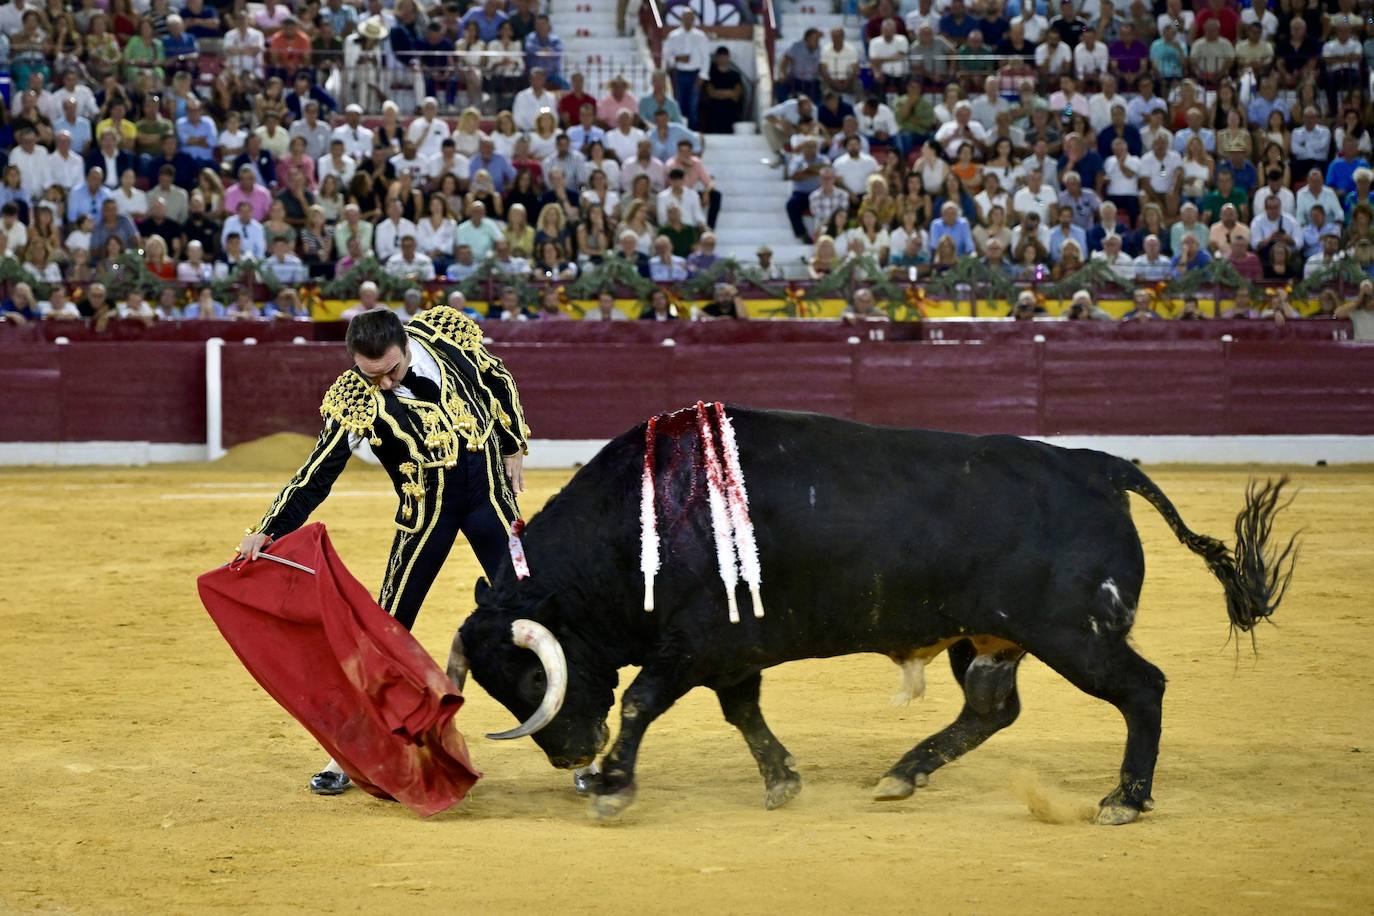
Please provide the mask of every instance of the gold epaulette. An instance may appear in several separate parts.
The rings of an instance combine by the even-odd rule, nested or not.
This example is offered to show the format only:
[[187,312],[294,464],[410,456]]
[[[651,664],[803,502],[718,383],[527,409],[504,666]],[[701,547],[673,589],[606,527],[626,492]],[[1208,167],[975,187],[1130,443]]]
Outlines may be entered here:
[[324,396],[320,409],[321,416],[338,423],[350,433],[367,437],[371,436],[377,415],[377,393],[379,389],[354,371],[350,370],[345,372],[333,383]]
[[461,349],[468,350],[476,350],[482,347],[482,332],[478,324],[458,310],[448,306],[438,306],[419,313],[409,324],[410,328],[428,332],[429,335],[443,340]]

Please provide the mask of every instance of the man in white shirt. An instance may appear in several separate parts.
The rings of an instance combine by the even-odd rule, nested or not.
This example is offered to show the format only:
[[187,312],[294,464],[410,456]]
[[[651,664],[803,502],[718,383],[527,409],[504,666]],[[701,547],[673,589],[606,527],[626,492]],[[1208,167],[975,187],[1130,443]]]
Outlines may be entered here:
[[678,209],[683,223],[705,229],[706,225],[706,217],[701,205],[700,194],[685,187],[685,173],[682,168],[674,167],[668,171],[668,187],[658,193],[656,202],[657,222],[661,225],[667,224],[669,207]]
[[516,94],[511,109],[516,128],[527,133],[535,128],[535,120],[542,108],[557,113],[557,97],[547,89],[547,80],[544,68],[534,67],[529,72],[530,85]]
[[1252,213],[1259,214],[1265,212],[1265,204],[1270,197],[1277,197],[1279,201],[1282,212],[1296,218],[1296,198],[1292,190],[1282,183],[1282,173],[1276,169],[1271,169],[1266,175],[1267,183],[1257,189],[1252,200]]
[[443,177],[448,174],[453,174],[459,179],[460,185],[466,184],[471,168],[469,158],[457,152],[455,142],[450,138],[443,141],[439,155],[426,160],[424,177],[432,189],[436,189]]
[[1300,226],[1305,228],[1310,221],[1312,208],[1319,206],[1326,212],[1327,223],[1340,224],[1344,219],[1343,208],[1333,189],[1324,183],[1322,170],[1314,168],[1308,172],[1305,185],[1296,196],[1296,217]]
[[1253,23],[1259,23],[1264,37],[1271,42],[1276,38],[1278,26],[1278,17],[1267,8],[1267,0],[1252,0],[1251,4],[1240,11],[1240,21],[1247,26]]
[[1073,52],[1075,73],[1080,81],[1085,81],[1089,78],[1103,75],[1108,71],[1110,58],[1106,44],[1099,40],[1095,28],[1090,25],[1084,29],[1079,43]]
[[56,133],[56,147],[47,160],[48,185],[59,185],[65,189],[69,190],[82,183],[86,172],[84,160],[72,147],[70,132],[63,130]]
[[1288,214],[1283,212],[1277,195],[1273,195],[1264,200],[1264,211],[1251,221],[1251,247],[1258,250],[1267,242],[1278,237],[1286,236],[1286,241],[1294,248],[1298,248],[1299,231],[1296,220]]
[[421,115],[415,118],[408,127],[406,136],[416,147],[418,155],[422,158],[429,158],[439,156],[443,141],[451,135],[451,128],[446,121],[438,116],[438,106],[437,99],[431,96],[425,98],[422,104]]
[[409,220],[404,218],[402,204],[398,198],[393,198],[387,202],[387,217],[375,226],[373,233],[373,247],[378,260],[386,263],[391,256],[400,250],[400,240],[408,235],[414,237],[417,232],[415,224]]
[[291,138],[299,136],[306,140],[306,154],[312,158],[318,160],[328,154],[332,131],[329,125],[318,118],[320,107],[318,101],[311,99],[304,104],[301,118],[295,121],[287,132]]
[[69,68],[63,72],[61,85],[52,90],[45,91],[40,98],[38,105],[40,112],[54,122],[58,121],[63,112],[63,104],[68,98],[76,100],[75,116],[89,120],[97,115],[100,109],[89,86],[78,82],[78,75],[75,69]]
[[905,81],[910,69],[907,57],[909,43],[906,37],[896,32],[896,18],[888,18],[883,20],[880,34],[869,42],[869,59],[874,71],[874,75],[881,78],[884,88],[889,92],[900,92],[904,87]]
[[346,187],[351,180],[358,166],[354,159],[346,154],[344,140],[334,136],[330,141],[328,153],[317,160],[316,176],[319,181],[330,175],[338,177],[341,186]]
[[829,44],[823,43],[821,51],[821,75],[824,88],[842,94],[855,94],[857,90],[857,77],[859,66],[859,51],[845,40],[845,30],[839,26],[831,30],[831,40]]
[[943,147],[948,158],[952,161],[957,160],[959,149],[966,142],[974,144],[975,151],[979,151],[986,143],[989,134],[982,124],[972,119],[972,107],[969,102],[962,100],[955,107],[954,120],[943,124],[937,131],[934,139],[936,143]]
[[1152,234],[1146,237],[1143,243],[1143,253],[1134,260],[1133,273],[1136,280],[1143,283],[1164,281],[1172,278],[1173,270],[1171,260],[1161,254],[1161,244],[1158,237]]
[[1127,99],[1117,92],[1117,81],[1114,75],[1106,74],[1101,77],[1101,91],[1092,95],[1089,99],[1088,112],[1090,125],[1096,134],[1108,128],[1112,121],[1111,113],[1114,106],[1121,106],[1124,110],[1129,103]]
[[640,141],[646,138],[645,132],[634,125],[634,116],[629,110],[621,109],[618,113],[615,127],[606,133],[605,146],[608,151],[613,152],[620,163],[626,163],[635,156]]
[[1215,132],[1211,129],[1204,126],[1204,110],[1199,106],[1194,106],[1186,112],[1185,118],[1187,126],[1175,134],[1172,143],[1173,150],[1181,155],[1186,155],[1187,146],[1193,137],[1198,137],[1202,140],[1205,151],[1210,154],[1215,152]]
[[1093,253],[1091,259],[1105,262],[1109,268],[1125,279],[1133,279],[1135,275],[1134,261],[1129,255],[1125,254],[1122,248],[1122,238],[1114,232],[1110,232],[1103,238],[1101,250]]
[[1035,54],[1035,66],[1046,76],[1056,76],[1070,71],[1073,65],[1073,54],[1069,46],[1060,40],[1059,32],[1053,30],[1047,30],[1044,35],[1044,41],[1037,46]]
[[1151,150],[1140,157],[1140,175],[1143,179],[1142,190],[1146,199],[1159,203],[1167,216],[1178,214],[1183,172],[1182,156],[1170,149],[1167,139],[1162,135],[1156,135]]
[[1040,173],[1043,184],[1048,187],[1057,195],[1059,185],[1057,160],[1048,154],[1048,142],[1042,138],[1034,143],[1031,154],[1023,159],[1017,169],[1016,174],[1018,183],[1023,185],[1027,183],[1029,174],[1033,171]]
[[388,273],[399,278],[428,282],[435,279],[435,268],[432,260],[427,254],[418,251],[414,233],[402,236],[400,243],[400,250],[386,259],[385,268]]
[[862,195],[867,191],[867,178],[881,169],[873,156],[863,152],[858,137],[850,137],[846,144],[845,153],[832,162],[832,167],[841,185],[852,195]]
[[1293,169],[1295,174],[1301,174],[1314,168],[1324,170],[1332,156],[1332,133],[1329,127],[1319,121],[1319,113],[1313,106],[1307,106],[1302,113],[1303,123],[1294,129],[1290,136],[1290,149],[1293,159]]
[[1037,4],[1033,2],[1022,2],[1020,16],[1012,22],[1020,24],[1025,40],[1032,44],[1038,45],[1050,27],[1047,18],[1037,12]]
[[1000,78],[996,76],[990,76],[985,79],[984,86],[984,93],[973,99],[971,103],[971,117],[989,131],[995,127],[998,113],[1010,110],[1010,103],[1000,95]]
[[246,11],[235,15],[235,27],[224,37],[223,50],[225,66],[234,73],[245,74],[261,77],[263,73],[262,62],[265,49],[265,39],[262,32],[250,26]]
[[420,155],[415,143],[407,137],[402,143],[402,151],[390,157],[388,161],[399,177],[402,173],[409,174],[414,186],[421,186],[428,170],[430,158]]
[[45,148],[38,145],[36,133],[32,129],[26,128],[19,133],[19,146],[10,151],[8,164],[17,167],[20,173],[20,185],[27,193],[31,201],[40,200],[51,183],[49,164],[50,152]]
[[684,6],[677,8],[682,10],[680,26],[669,33],[662,44],[662,60],[672,76],[675,97],[683,116],[694,131],[698,127],[697,118],[698,81],[707,74],[710,60],[709,41],[704,31],[696,27],[696,16],[692,9]]
[[370,159],[373,145],[373,132],[361,124],[363,111],[360,105],[354,103],[347,106],[345,110],[345,122],[334,129],[333,139],[343,141],[345,152],[359,162]]
[[589,174],[586,158],[580,151],[572,149],[571,139],[565,132],[557,135],[555,151],[543,160],[541,164],[543,172],[546,176],[551,174],[554,168],[561,168],[566,176],[568,185],[574,189],[578,189],[588,182]]
[[1023,218],[1029,213],[1037,213],[1042,225],[1048,224],[1058,200],[1058,195],[1055,190],[1044,183],[1041,171],[1037,169],[1032,169],[1025,173],[1026,184],[1016,192],[1012,199],[1012,210]]
[[1112,155],[1104,162],[1103,171],[1106,177],[1105,190],[1108,200],[1116,204],[1119,210],[1129,215],[1130,222],[1133,226],[1141,208],[1139,204],[1141,163],[1140,158],[1129,154],[1126,141],[1119,137],[1112,142]]
[[1326,70],[1326,87],[1331,111],[1335,110],[1338,94],[1359,86],[1361,77],[1362,45],[1353,35],[1349,24],[1339,17],[1334,20],[1336,24],[1334,37],[1325,42],[1322,48],[1322,60]]
[[[923,27],[929,26],[933,32],[938,32],[941,12],[935,8],[931,0],[918,0],[917,8],[906,13],[903,20],[908,35],[914,35],[919,33]],[[902,4],[904,9],[906,4]]]
[[875,97],[870,96],[864,99],[856,114],[859,131],[872,143],[887,144],[893,141],[899,131],[898,125],[894,114],[890,107]]
[[239,203],[235,214],[225,219],[221,237],[221,248],[225,248],[229,235],[236,234],[241,238],[243,253],[255,260],[262,260],[266,254],[265,235],[263,225],[252,217],[252,204],[245,199]]

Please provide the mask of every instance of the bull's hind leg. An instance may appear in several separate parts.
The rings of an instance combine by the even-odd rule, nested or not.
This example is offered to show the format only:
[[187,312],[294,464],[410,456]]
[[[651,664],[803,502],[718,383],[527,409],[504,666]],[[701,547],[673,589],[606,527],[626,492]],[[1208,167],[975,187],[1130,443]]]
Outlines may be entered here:
[[953,672],[965,693],[965,704],[955,722],[924,740],[900,759],[882,778],[875,789],[875,801],[899,800],[911,796],[916,788],[927,784],[930,774],[940,767],[957,759],[980,745],[998,731],[1013,723],[1019,714],[1020,707],[1016,684],[1016,669],[1023,652],[1017,647],[1006,647],[987,654],[979,654],[972,641],[962,640],[948,649]]
[[1052,641],[1046,649],[1035,647],[1037,657],[1086,693],[1112,703],[1122,714],[1127,724],[1127,740],[1117,788],[1102,800],[1097,819],[1098,824],[1117,825],[1134,821],[1141,812],[1153,808],[1152,783],[1159,745],[1165,677],[1159,669],[1136,653],[1125,641],[1124,634],[1101,637],[1075,634],[1072,638]]
[[761,674],[756,672],[733,686],[716,689],[725,719],[741,731],[757,763],[767,789],[765,807],[770,810],[780,807],[797,795],[802,787],[800,777],[792,768],[796,762],[767,726],[759,705]]

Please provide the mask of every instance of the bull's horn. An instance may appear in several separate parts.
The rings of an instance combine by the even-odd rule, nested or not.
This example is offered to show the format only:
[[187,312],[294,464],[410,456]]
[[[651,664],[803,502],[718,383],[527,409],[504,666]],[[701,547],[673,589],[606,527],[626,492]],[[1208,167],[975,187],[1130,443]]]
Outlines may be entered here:
[[469,668],[460,632],[456,632],[453,639],[447,665],[447,673],[449,677],[457,686],[461,693],[464,687]]
[[520,738],[534,734],[549,724],[561,709],[566,693],[568,681],[568,670],[564,653],[556,637],[543,625],[528,619],[517,619],[512,624],[512,640],[518,646],[529,649],[537,655],[544,670],[547,684],[545,694],[539,706],[528,720],[515,728],[504,732],[487,734],[488,739],[505,740]]

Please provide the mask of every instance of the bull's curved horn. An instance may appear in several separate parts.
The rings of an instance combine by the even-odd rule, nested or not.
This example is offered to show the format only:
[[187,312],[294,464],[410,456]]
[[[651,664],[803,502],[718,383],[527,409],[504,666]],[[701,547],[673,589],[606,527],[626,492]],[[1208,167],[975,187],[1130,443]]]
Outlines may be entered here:
[[447,673],[449,677],[457,686],[461,693],[464,687],[469,668],[460,632],[455,632],[447,664]]
[[546,627],[532,620],[522,618],[514,621],[511,628],[513,642],[518,646],[529,649],[537,655],[545,672],[547,687],[540,705],[527,721],[515,728],[504,732],[487,734],[488,739],[507,740],[525,737],[533,734],[548,725],[561,709],[566,693],[568,682],[568,671],[565,655],[556,637]]

